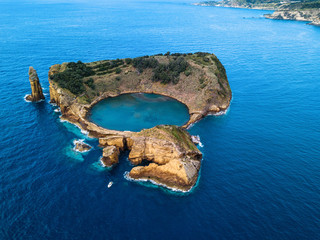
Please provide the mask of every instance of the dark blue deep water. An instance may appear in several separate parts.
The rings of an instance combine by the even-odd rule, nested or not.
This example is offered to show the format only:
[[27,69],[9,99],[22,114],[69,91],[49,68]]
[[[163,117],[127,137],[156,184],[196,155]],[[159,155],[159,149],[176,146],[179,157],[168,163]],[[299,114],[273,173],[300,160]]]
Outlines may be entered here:
[[131,131],[139,131],[145,128],[151,128],[157,125],[164,124],[169,124],[181,126],[188,122],[189,118],[188,109],[185,105],[172,98],[154,94],[143,94],[139,93],[137,94],[126,94],[116,97],[104,99],[95,105],[91,110],[89,119],[93,122],[105,128],[110,129],[124,131],[126,130]]
[[[1,131],[0,156],[0,239],[320,239],[320,61],[320,28],[306,25],[302,22],[268,20],[261,17],[266,11],[192,6],[192,1],[115,0],[98,3],[94,1],[75,1],[67,3],[60,1],[21,1],[16,3],[1,0],[0,5],[0,127]],[[33,66],[38,72],[45,93],[48,94],[47,71],[52,64],[81,60],[85,62],[163,53],[168,52],[188,52],[205,51],[215,53],[225,65],[233,93],[233,100],[229,112],[222,116],[205,118],[190,129],[190,133],[199,135],[204,146],[201,150],[204,154],[200,179],[196,188],[189,194],[175,194],[160,188],[129,182],[123,177],[123,173],[131,168],[124,153],[118,166],[111,171],[103,170],[98,163],[101,152],[95,139],[85,139],[95,149],[83,155],[72,152],[72,141],[77,138],[86,138],[76,127],[59,121],[59,116],[47,100],[39,103],[26,103],[23,96],[31,91],[28,79],[28,67]],[[111,188],[106,188],[109,181],[115,182]]]

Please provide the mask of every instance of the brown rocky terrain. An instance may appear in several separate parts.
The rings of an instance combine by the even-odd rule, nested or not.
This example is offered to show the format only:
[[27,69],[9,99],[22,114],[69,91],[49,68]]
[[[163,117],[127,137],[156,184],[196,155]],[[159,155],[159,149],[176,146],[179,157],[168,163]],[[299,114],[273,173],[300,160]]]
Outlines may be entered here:
[[81,140],[74,140],[74,149],[77,151],[81,152],[85,152],[89,151],[92,147],[89,145],[85,143]]

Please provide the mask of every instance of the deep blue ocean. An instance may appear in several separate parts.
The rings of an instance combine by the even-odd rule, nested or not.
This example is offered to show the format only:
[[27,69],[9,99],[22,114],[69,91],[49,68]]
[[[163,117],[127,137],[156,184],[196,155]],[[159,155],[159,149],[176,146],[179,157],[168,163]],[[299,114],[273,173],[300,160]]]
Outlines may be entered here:
[[[319,27],[309,26],[302,22],[267,20],[262,17],[267,11],[193,6],[191,0],[141,0],[75,1],[67,3],[60,1],[0,1],[0,127],[1,131],[0,156],[0,239],[226,239],[320,239],[320,31]],[[192,52],[203,51],[215,53],[226,68],[233,95],[232,104],[227,114],[222,116],[209,116],[196,124],[188,131],[199,136],[204,147],[200,148],[204,155],[199,182],[192,192],[185,194],[173,193],[162,188],[127,181],[122,175],[131,168],[125,153],[121,156],[120,164],[111,171],[101,168],[98,161],[102,153],[96,139],[89,139],[71,124],[60,122],[59,115],[49,103],[47,74],[50,66],[57,63],[80,60],[84,62],[157,54],[168,52]],[[37,71],[47,100],[39,103],[24,102],[24,96],[30,92],[28,66],[33,66]],[[83,155],[72,151],[72,140],[85,139],[95,149]],[[115,182],[111,188],[107,188],[109,180]]]

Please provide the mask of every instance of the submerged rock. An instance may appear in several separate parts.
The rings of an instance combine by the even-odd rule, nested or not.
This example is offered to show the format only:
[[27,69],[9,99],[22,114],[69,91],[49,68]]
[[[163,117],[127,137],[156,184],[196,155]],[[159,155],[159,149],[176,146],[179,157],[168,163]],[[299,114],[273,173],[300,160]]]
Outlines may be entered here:
[[26,98],[26,100],[31,101],[38,101],[46,98],[44,96],[42,90],[37,73],[35,69],[31,66],[29,68],[29,79],[31,87],[32,92],[31,95],[27,95]]
[[85,143],[81,140],[75,140],[74,143],[74,149],[77,151],[81,152],[85,152],[89,151],[92,147],[89,145]]

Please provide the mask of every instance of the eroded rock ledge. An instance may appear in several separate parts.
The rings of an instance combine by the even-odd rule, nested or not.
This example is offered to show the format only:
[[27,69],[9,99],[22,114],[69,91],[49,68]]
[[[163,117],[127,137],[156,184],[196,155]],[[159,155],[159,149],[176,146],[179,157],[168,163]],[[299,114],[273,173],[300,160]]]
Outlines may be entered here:
[[[229,106],[231,98],[231,92],[224,67],[215,55],[207,53],[160,55],[133,59],[102,61],[84,64],[80,62],[76,63],[66,63],[54,65],[49,70],[50,98],[52,103],[56,103],[61,108],[62,118],[77,125],[82,129],[88,131],[90,136],[98,138],[100,145],[104,148],[101,160],[105,166],[110,167],[118,163],[118,156],[120,152],[126,150],[130,150],[129,159],[133,165],[138,165],[129,172],[129,178],[149,180],[183,191],[189,190],[196,183],[201,163],[202,154],[197,148],[185,128],[209,114],[226,110]],[[87,117],[92,107],[101,100],[110,97],[115,97],[122,94],[138,92],[153,93],[171,97],[183,103],[188,107],[190,118],[188,122],[182,127],[163,125],[138,132],[108,130],[89,121]],[[80,75],[74,75],[75,68]],[[167,81],[161,81],[162,76]],[[140,166],[143,161],[144,166]]]

